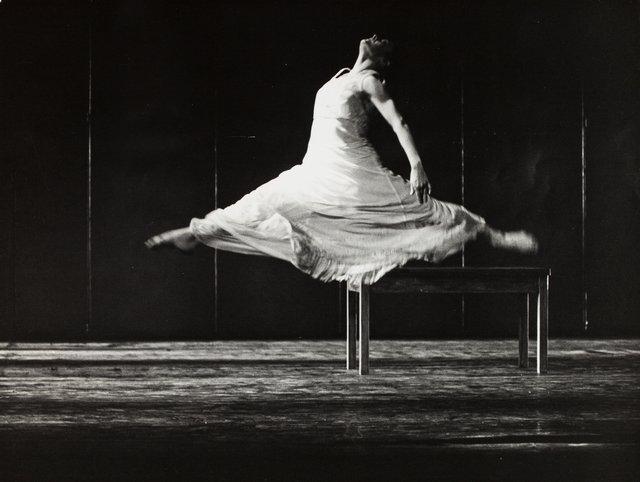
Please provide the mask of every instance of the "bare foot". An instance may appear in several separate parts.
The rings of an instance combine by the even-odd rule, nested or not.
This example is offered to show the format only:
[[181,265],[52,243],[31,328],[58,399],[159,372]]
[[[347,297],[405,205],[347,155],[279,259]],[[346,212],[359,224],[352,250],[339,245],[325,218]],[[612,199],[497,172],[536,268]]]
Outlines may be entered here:
[[538,242],[532,234],[522,230],[520,231],[511,231],[503,232],[495,230],[491,230],[489,233],[489,239],[492,246],[497,248],[514,250],[523,253],[532,254],[537,252],[539,248]]
[[195,237],[190,233],[189,228],[181,228],[179,229],[171,230],[152,237],[145,241],[145,246],[149,249],[157,249],[165,247],[175,248],[185,253],[189,253],[194,250],[198,243]]

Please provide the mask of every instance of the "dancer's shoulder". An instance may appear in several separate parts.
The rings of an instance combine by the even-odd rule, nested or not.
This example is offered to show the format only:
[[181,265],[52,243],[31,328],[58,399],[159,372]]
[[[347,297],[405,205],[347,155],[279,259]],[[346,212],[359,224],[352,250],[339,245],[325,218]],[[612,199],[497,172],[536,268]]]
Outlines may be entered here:
[[359,73],[359,86],[360,90],[371,94],[381,89],[383,89],[386,83],[386,79],[377,71],[368,69]]

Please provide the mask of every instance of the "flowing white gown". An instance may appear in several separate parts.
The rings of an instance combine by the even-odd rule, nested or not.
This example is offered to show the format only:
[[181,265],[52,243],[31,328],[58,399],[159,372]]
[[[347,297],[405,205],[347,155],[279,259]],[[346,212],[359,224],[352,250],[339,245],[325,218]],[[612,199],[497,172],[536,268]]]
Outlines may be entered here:
[[367,137],[368,123],[373,105],[363,94],[362,85],[366,76],[378,74],[370,70],[353,74],[345,67],[319,89],[315,99],[312,128],[307,150],[302,162],[262,185],[228,207],[212,211],[203,219],[193,218],[190,223],[190,231],[202,243],[215,248],[247,254],[272,256],[288,261],[304,272],[323,281],[346,280],[355,290],[359,283],[372,284],[392,269],[414,259],[436,262],[460,250],[467,241],[475,238],[485,221],[461,206],[430,198],[421,205],[415,194],[410,194],[410,183],[381,165],[380,158]]

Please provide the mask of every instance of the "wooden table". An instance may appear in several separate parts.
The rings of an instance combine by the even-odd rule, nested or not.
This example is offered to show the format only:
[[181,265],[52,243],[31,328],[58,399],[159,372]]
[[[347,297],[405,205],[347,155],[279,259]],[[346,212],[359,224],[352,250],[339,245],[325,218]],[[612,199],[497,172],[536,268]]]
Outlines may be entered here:
[[[363,375],[369,373],[369,346],[370,300],[371,291],[400,293],[409,292],[436,293],[520,293],[526,296],[526,315],[520,319],[519,334],[519,366],[526,369],[529,364],[528,353],[530,308],[535,301],[537,308],[537,373],[542,374],[547,372],[548,318],[548,301],[550,269],[537,267],[453,268],[421,267],[406,267],[393,270],[372,286],[361,284],[358,292],[347,289],[346,311],[347,327],[347,369],[356,369],[356,324],[359,319],[359,373]],[[354,298],[359,300],[354,304]]]

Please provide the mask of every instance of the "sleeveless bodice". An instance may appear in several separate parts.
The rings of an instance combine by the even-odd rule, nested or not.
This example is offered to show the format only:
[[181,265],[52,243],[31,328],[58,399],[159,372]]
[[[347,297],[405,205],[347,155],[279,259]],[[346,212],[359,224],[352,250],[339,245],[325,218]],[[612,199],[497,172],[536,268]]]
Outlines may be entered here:
[[348,120],[356,123],[363,128],[367,122],[367,107],[361,90],[364,77],[367,73],[354,76],[346,68],[341,70],[318,90],[315,101],[313,119],[323,118]]
[[358,158],[365,156],[376,156],[367,137],[370,113],[372,106],[362,93],[362,82],[367,76],[376,74],[372,71],[368,71],[352,74],[349,69],[343,68],[317,91],[314,106],[313,121],[308,149],[324,151],[329,148],[338,149],[344,154]]

